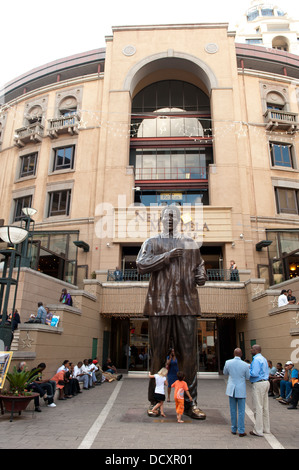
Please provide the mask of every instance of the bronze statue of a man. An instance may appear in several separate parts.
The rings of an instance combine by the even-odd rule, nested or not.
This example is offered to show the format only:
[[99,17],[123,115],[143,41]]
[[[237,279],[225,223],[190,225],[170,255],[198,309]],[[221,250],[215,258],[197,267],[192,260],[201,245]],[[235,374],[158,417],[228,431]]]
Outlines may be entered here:
[[[149,341],[151,352],[151,371],[157,372],[165,365],[166,357],[170,344],[175,349],[179,367],[185,374],[192,402],[186,396],[185,400],[184,413],[196,419],[205,419],[206,415],[197,406],[197,318],[200,314],[200,308],[197,287],[205,284],[207,278],[203,260],[196,242],[179,231],[178,227],[181,218],[179,206],[172,205],[163,207],[161,216],[163,232],[145,241],[142,246],[137,258],[137,269],[140,274],[151,273],[148,291],[143,314],[148,317]],[[155,379],[149,381],[148,398],[152,405],[155,403],[154,395]]]

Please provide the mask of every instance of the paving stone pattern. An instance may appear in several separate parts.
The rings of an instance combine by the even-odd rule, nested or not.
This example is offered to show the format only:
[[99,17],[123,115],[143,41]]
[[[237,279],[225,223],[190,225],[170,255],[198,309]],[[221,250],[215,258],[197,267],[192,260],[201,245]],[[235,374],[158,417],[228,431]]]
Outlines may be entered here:
[[[164,449],[245,449],[270,449],[274,446],[264,438],[250,436],[249,432],[253,427],[251,417],[247,415],[245,420],[247,436],[242,438],[231,434],[228,398],[225,394],[226,378],[198,379],[198,404],[207,414],[206,420],[202,421],[184,417],[184,423],[177,423],[173,395],[170,403],[165,402],[164,410],[167,418],[152,418],[147,416],[147,378],[132,378],[125,375],[120,382],[106,383],[86,391],[71,399],[63,401],[56,401],[56,408],[49,408],[41,402],[42,413],[36,413],[32,409],[22,412],[21,416],[16,415],[10,423],[10,412],[0,416],[0,449],[78,449],[100,414],[103,418],[100,430],[88,444],[89,449],[125,450],[147,449],[151,450]],[[274,399],[269,398],[270,408],[271,433],[279,444],[286,449],[299,449],[299,410],[288,410]],[[248,382],[247,389],[247,405],[252,411],[251,386]],[[110,396],[120,386],[116,399],[112,402]],[[106,403],[112,403],[109,413],[105,415]]]

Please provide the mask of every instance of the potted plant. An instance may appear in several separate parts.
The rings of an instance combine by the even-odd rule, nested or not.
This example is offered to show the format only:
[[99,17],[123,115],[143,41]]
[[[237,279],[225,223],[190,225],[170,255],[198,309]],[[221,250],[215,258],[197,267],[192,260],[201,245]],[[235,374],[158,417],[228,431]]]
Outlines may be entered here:
[[1,409],[1,413],[4,414],[3,403],[6,410],[11,412],[11,416],[10,421],[12,421],[13,413],[18,411],[21,415],[21,411],[25,410],[28,405],[32,399],[33,399],[40,394],[26,390],[27,388],[37,377],[37,375],[33,375],[31,371],[23,370],[18,372],[15,366],[12,373],[8,372],[6,376],[7,380],[9,383],[9,390],[2,390],[0,394]]

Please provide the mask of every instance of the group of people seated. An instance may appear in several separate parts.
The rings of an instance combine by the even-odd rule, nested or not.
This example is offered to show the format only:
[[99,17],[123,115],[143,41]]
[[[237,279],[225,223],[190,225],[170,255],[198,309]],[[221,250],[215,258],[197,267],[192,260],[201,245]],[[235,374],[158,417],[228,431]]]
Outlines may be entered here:
[[[105,382],[110,382],[122,379],[122,374],[118,374],[116,368],[112,363],[109,357],[102,368],[97,359],[85,359],[79,362],[75,365],[68,360],[64,360],[62,364],[57,370],[53,377],[49,378],[44,376],[46,365],[45,363],[41,363],[36,367],[31,370],[32,381],[28,382],[27,390],[40,394],[34,398],[35,411],[41,412],[40,403],[40,397],[44,400],[48,407],[52,408],[56,407],[54,401],[56,390],[59,392],[58,400],[66,400],[74,397],[78,394],[82,392],[80,385],[81,381],[83,385],[83,390],[88,390]],[[19,371],[26,369],[26,362],[19,363]]]
[[269,392],[269,396],[274,398],[280,403],[285,405],[289,405],[286,409],[296,409],[298,404],[299,396],[299,383],[298,370],[294,366],[293,361],[287,361],[283,367],[281,363],[277,363],[276,367],[272,367],[272,362],[268,360],[269,370],[269,379],[270,385]]

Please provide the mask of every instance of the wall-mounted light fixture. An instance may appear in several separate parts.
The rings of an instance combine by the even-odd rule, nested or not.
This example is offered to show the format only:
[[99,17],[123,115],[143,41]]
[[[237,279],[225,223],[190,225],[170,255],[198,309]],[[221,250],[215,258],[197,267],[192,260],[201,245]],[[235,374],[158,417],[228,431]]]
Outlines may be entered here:
[[263,240],[259,242],[256,245],[256,251],[261,251],[263,247],[266,247],[272,244],[272,240]]
[[73,242],[77,247],[82,248],[84,252],[89,252],[90,247],[89,246],[87,243],[81,240],[79,241],[75,241]]

